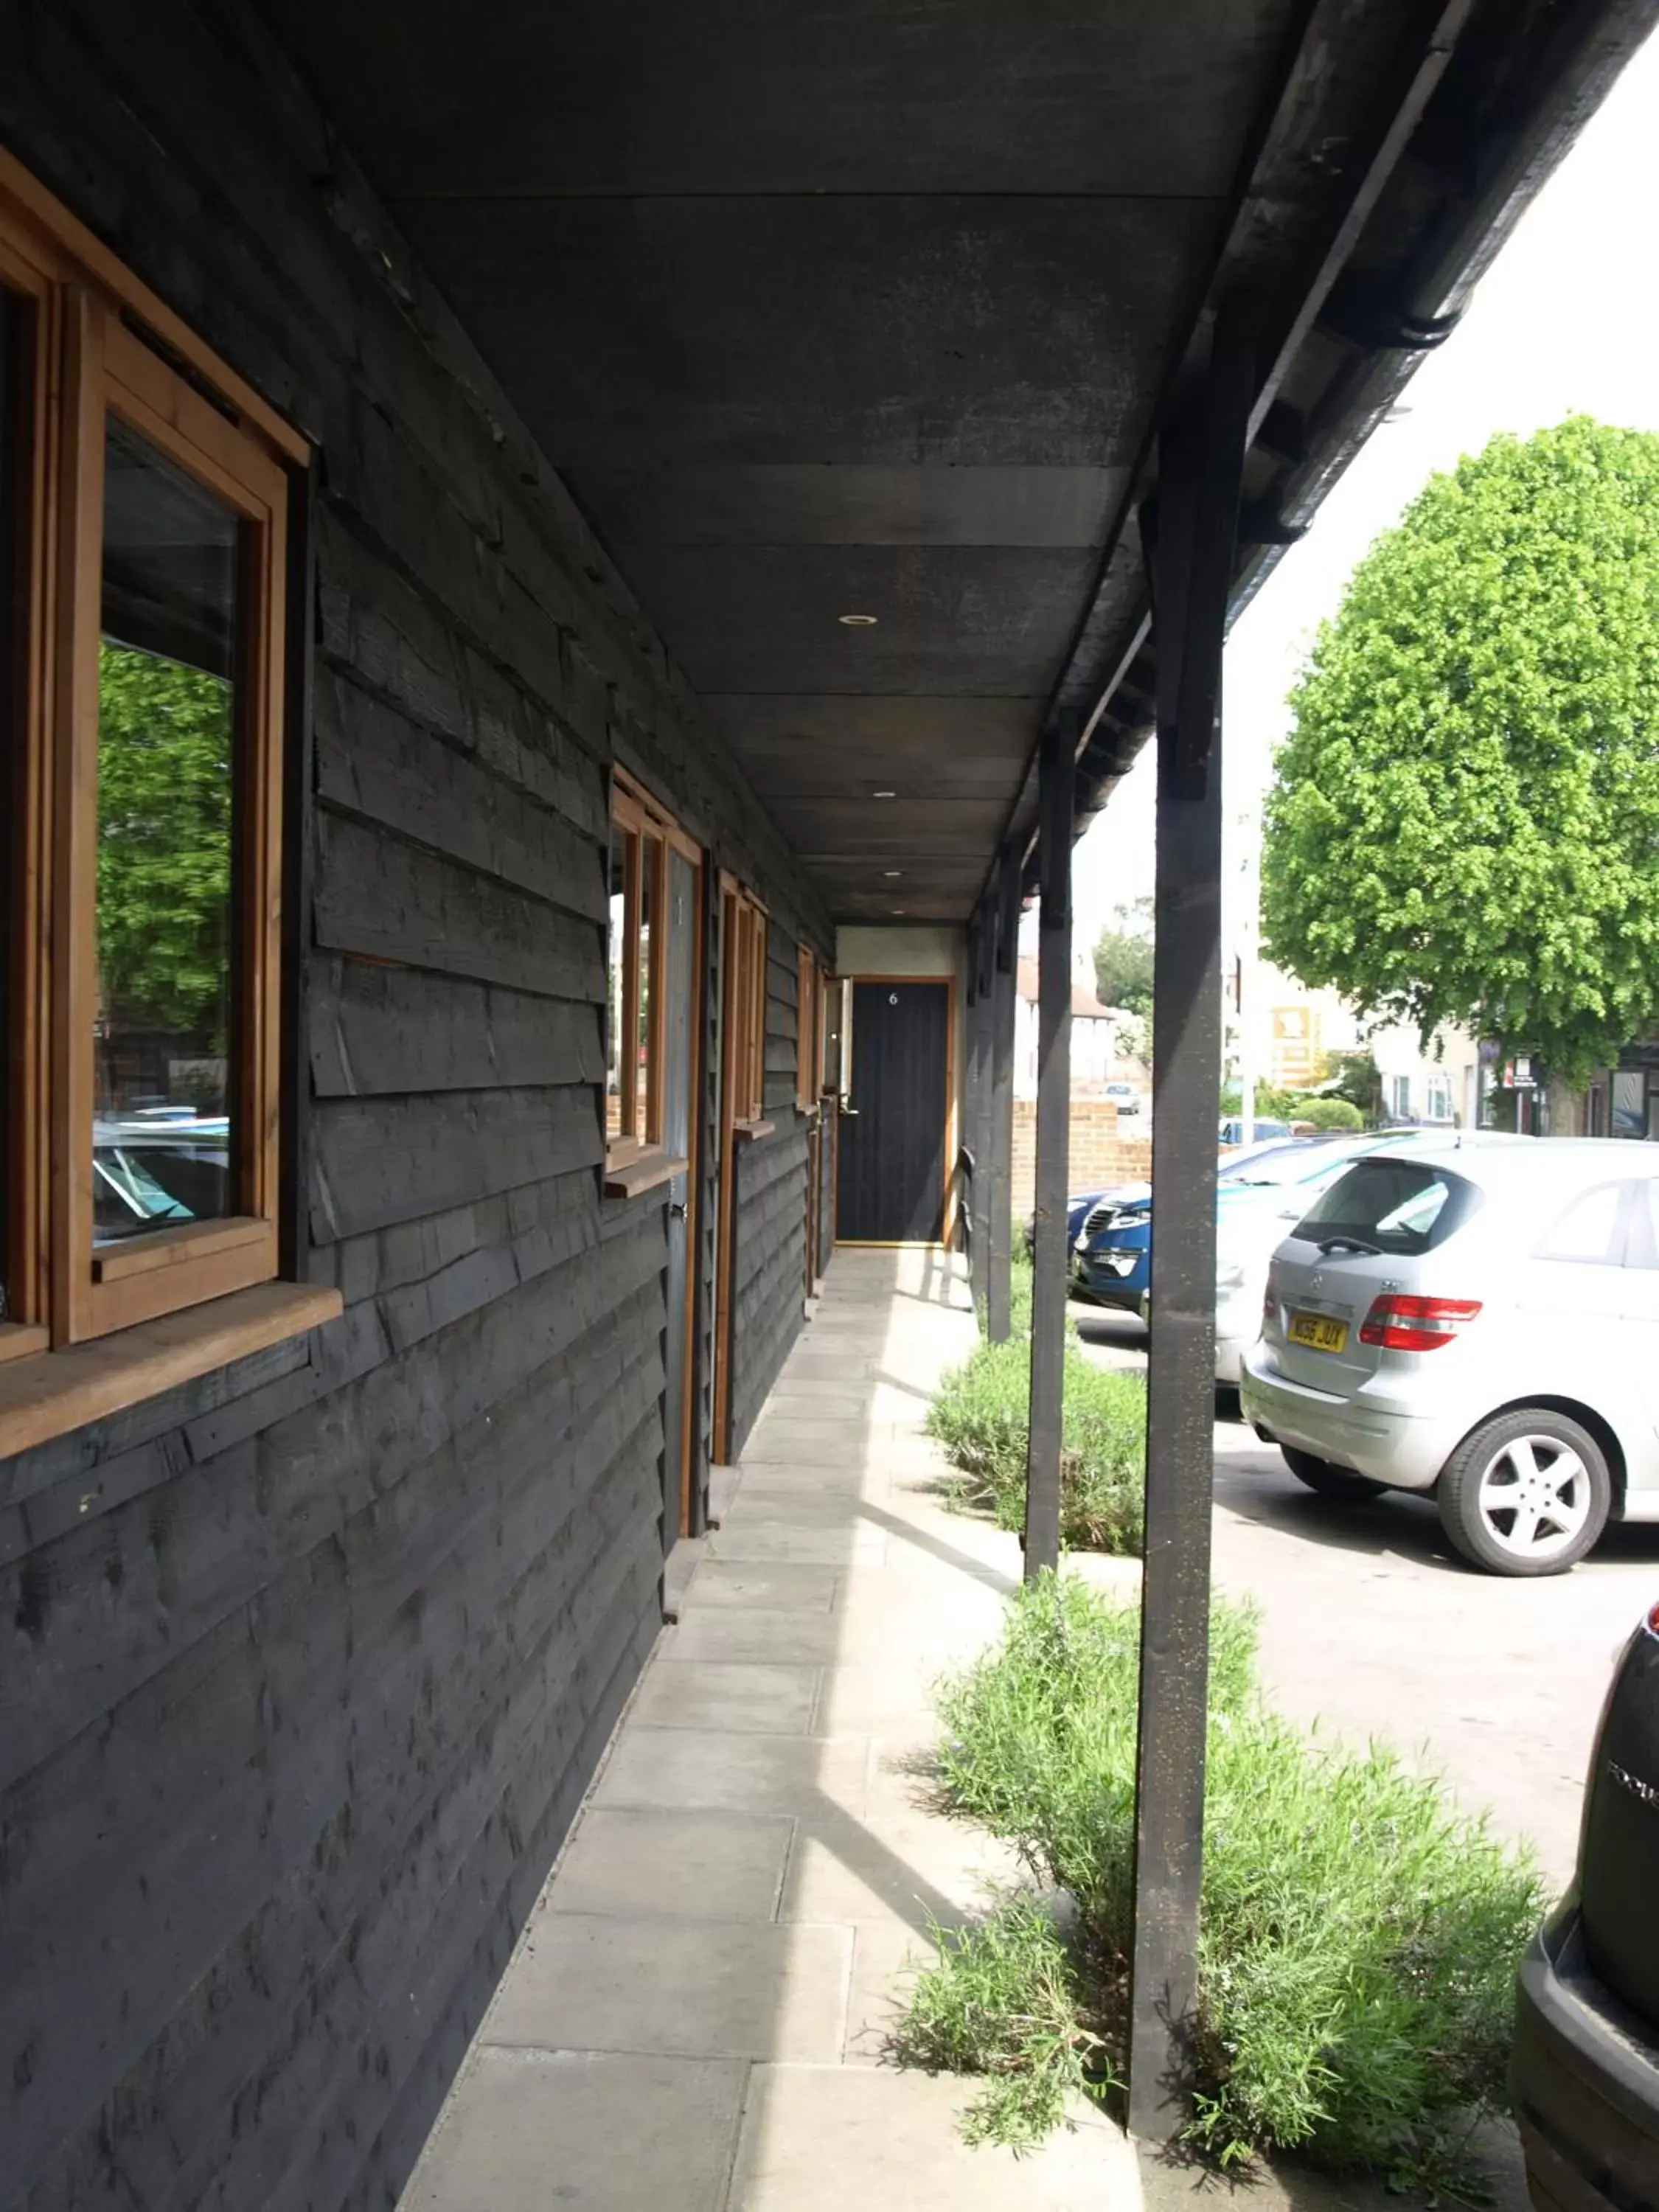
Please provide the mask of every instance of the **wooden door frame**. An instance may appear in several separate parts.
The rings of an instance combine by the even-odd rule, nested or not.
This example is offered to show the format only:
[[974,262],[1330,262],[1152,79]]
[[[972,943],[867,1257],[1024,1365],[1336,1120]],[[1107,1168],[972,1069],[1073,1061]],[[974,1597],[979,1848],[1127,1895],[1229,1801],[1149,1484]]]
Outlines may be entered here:
[[[851,986],[854,1000],[859,984],[910,984],[944,985],[946,994],[945,1119],[945,1122],[941,1234],[939,1240],[911,1239],[893,1241],[845,1239],[836,1233],[835,1243],[849,1249],[951,1249],[956,1225],[956,1188],[955,1162],[959,1143],[957,1056],[957,973],[905,974],[855,972],[838,979]],[[847,1015],[848,1036],[844,1041],[844,1067],[849,1087],[852,1080],[852,1047],[855,1043],[857,1025],[852,1016],[853,999],[849,999]]]

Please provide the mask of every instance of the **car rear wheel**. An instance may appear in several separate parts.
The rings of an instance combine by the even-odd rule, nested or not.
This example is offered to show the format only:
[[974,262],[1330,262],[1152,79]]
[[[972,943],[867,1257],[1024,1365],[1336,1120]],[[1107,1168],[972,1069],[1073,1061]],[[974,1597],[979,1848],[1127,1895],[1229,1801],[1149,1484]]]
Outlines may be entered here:
[[1335,1499],[1354,1500],[1376,1497],[1381,1486],[1361,1476],[1298,1449],[1281,1444],[1279,1448],[1287,1466],[1296,1478],[1320,1496]]
[[1495,1417],[1478,1428],[1457,1448],[1441,1474],[1437,1492],[1441,1521],[1449,1541],[1466,1559],[1486,1571],[1513,1577],[1537,1577],[1563,1572],[1587,1553],[1603,1531],[1612,1503],[1612,1479],[1606,1455],[1589,1431],[1570,1418],[1547,1408],[1524,1408]]

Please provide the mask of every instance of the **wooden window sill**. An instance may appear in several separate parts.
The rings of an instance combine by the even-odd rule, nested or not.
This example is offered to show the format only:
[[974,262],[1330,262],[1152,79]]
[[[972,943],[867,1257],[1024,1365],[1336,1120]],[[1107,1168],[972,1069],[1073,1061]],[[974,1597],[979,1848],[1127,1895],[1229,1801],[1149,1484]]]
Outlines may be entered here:
[[608,1159],[605,1172],[604,1194],[607,1198],[630,1199],[670,1182],[689,1170],[689,1159],[671,1156],[659,1146],[636,1148],[629,1153]]
[[275,1235],[269,1223],[254,1218],[233,1218],[207,1224],[197,1223],[144,1236],[130,1242],[95,1249],[93,1259],[93,1280],[101,1284],[118,1281],[271,1240]]
[[752,1141],[775,1133],[775,1124],[772,1120],[763,1118],[750,1118],[734,1121],[733,1134],[739,1141]]
[[0,1323],[0,1364],[21,1358],[31,1357],[46,1350],[50,1344],[50,1331],[43,1326],[32,1324]]
[[93,1340],[0,1364],[0,1456],[15,1454],[126,1408],[328,1321],[343,1310],[337,1290],[274,1282],[258,1285]]

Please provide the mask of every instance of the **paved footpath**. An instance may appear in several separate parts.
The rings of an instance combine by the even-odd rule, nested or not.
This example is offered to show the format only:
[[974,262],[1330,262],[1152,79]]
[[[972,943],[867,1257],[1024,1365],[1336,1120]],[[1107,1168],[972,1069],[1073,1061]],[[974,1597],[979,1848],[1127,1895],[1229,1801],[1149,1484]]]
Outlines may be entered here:
[[402,2212],[1134,2212],[1141,2199],[1134,2160],[1115,2126],[1092,2111],[1027,2158],[963,2146],[956,2118],[973,2085],[891,2068],[883,2052],[907,1960],[925,1955],[927,1915],[957,1920],[1009,1867],[980,1833],[931,1810],[915,1767],[932,1740],[929,1684],[994,1636],[1018,1556],[1012,1538],[944,1512],[933,1491],[941,1466],[921,1425],[937,1374],[971,1344],[973,1323],[958,1265],[925,1252],[839,1252],[816,1317],[793,1352],[681,1600],[679,1626],[665,1632],[568,1846],[550,1880],[404,2200]]

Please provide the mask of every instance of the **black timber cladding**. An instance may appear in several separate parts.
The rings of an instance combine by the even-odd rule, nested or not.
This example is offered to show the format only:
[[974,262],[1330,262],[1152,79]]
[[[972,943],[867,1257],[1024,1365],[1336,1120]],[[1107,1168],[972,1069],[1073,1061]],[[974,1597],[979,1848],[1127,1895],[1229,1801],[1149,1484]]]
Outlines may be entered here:
[[[310,1168],[303,1204],[308,1272],[344,1294],[339,1322],[0,1466],[0,1565],[8,1643],[0,1674],[0,2203],[45,2212],[215,2203],[245,2212],[389,2203],[416,2154],[659,1626],[664,1228],[661,1199],[600,1200],[605,769],[620,755],[771,908],[782,969],[799,935],[825,951],[826,930],[788,854],[581,520],[249,11],[54,3],[9,10],[0,68],[0,138],[316,442],[313,838],[292,880],[312,887],[300,925]],[[795,1144],[790,1115],[741,1194],[739,1261],[771,1281],[790,1231],[776,1212]],[[776,1309],[752,1372],[775,1372],[800,1311]]]
[[764,1109],[773,1133],[735,1147],[738,1223],[733,1261],[733,1336],[731,1392],[731,1456],[736,1461],[797,1332],[804,1307],[809,1148],[805,1123],[795,1114],[799,975],[796,945],[775,924],[768,922],[764,1047]]

